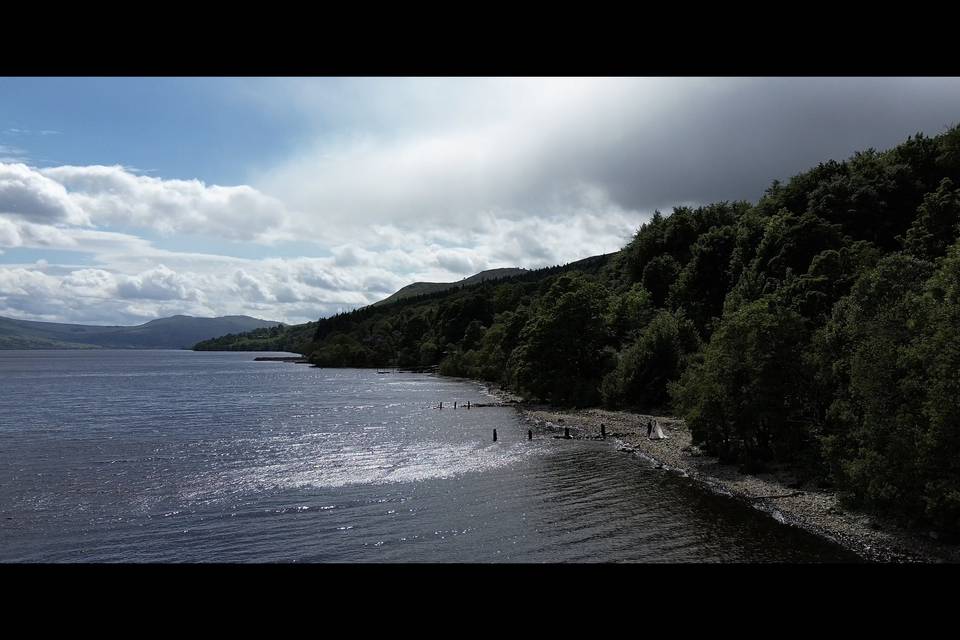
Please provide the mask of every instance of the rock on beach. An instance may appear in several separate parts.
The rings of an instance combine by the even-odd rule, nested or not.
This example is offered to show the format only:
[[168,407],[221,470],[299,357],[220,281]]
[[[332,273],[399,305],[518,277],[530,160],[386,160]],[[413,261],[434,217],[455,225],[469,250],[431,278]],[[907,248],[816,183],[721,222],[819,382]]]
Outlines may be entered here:
[[[787,472],[750,475],[740,472],[737,466],[720,464],[716,458],[705,454],[691,440],[691,434],[683,421],[672,416],[640,414],[593,409],[560,411],[546,406],[519,402],[516,406],[526,423],[542,430],[559,431],[569,428],[574,439],[599,438],[601,423],[605,424],[608,438],[616,449],[651,460],[653,465],[689,478],[712,492],[742,501],[769,514],[781,523],[802,528],[841,545],[869,561],[890,562],[960,562],[960,548],[940,542],[928,536],[905,530],[863,514],[854,513],[839,507],[837,492],[812,486],[800,486]],[[648,419],[656,419],[667,438],[651,439],[646,434]]]

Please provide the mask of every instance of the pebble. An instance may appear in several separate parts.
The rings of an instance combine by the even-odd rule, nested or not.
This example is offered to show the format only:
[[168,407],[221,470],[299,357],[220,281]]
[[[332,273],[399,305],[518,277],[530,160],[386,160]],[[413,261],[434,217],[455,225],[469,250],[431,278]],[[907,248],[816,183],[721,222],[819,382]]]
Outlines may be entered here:
[[[729,496],[767,495],[790,492],[789,479],[777,481],[773,476],[761,477],[739,474],[732,466],[716,464],[716,460],[691,443],[689,433],[680,420],[657,417],[664,430],[674,437],[668,440],[650,441],[645,438],[646,420],[650,416],[593,409],[573,412],[561,417],[557,411],[539,409],[527,409],[524,414],[540,426],[545,419],[547,428],[559,428],[552,420],[562,424],[566,418],[583,420],[578,429],[597,430],[602,420],[610,431],[617,431],[616,450],[652,458],[658,468],[674,470],[687,475],[714,492]],[[960,549],[944,549],[935,531],[911,534],[885,529],[869,516],[847,513],[832,504],[836,501],[835,492],[819,490],[805,493],[802,497],[780,502],[780,507],[788,503],[790,508],[779,516],[827,539],[842,540],[844,546],[871,560],[913,562],[918,561],[933,562],[945,560],[960,561]],[[877,545],[878,536],[884,540]]]

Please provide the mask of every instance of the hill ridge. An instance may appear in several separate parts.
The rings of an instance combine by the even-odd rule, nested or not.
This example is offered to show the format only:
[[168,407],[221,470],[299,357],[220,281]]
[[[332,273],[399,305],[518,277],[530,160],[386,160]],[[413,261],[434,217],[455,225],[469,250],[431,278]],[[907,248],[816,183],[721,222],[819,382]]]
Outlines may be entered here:
[[264,320],[242,315],[211,317],[195,317],[181,314],[163,318],[157,318],[138,325],[93,325],[26,320],[0,316],[0,349],[82,349],[95,348],[188,349],[198,341],[218,337],[226,334],[253,330],[257,328],[283,326],[281,322]]
[[528,269],[516,267],[488,269],[454,282],[429,282],[421,281],[412,283],[403,287],[384,299],[373,303],[369,306],[378,306],[391,303],[399,300],[427,293],[433,293],[450,289],[467,286],[485,281],[491,281],[527,273]]

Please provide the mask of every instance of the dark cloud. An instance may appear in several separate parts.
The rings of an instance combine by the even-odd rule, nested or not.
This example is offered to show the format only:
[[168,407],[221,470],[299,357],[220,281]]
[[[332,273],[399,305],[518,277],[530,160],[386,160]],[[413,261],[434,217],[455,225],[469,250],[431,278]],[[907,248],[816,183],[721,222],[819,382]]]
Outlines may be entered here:
[[[397,114],[394,124],[403,135],[356,137],[332,146],[327,138],[263,176],[263,187],[305,213],[317,234],[358,234],[364,225],[391,224],[428,229],[444,223],[468,228],[483,212],[518,219],[621,209],[643,214],[680,204],[758,198],[774,179],[784,179],[829,158],[844,159],[859,149],[891,147],[918,131],[933,136],[960,119],[960,80],[951,78],[655,78],[651,79],[539,80],[482,85],[497,98],[488,112],[472,112],[473,119],[438,126],[414,113]],[[451,83],[449,93],[437,92],[435,101],[456,100],[463,83]],[[370,131],[381,130],[383,123],[370,123]]]
[[544,155],[543,176],[558,176],[565,180],[575,178],[603,186],[612,200],[623,207],[644,211],[683,203],[741,199],[756,200],[775,178],[782,180],[829,159],[844,160],[858,150],[892,147],[918,131],[933,136],[960,121],[960,79],[916,78],[773,78],[769,79],[716,79],[690,88],[675,80],[677,91],[669,103],[655,109],[654,115],[622,109],[610,118],[556,143],[556,147]]
[[[621,248],[652,211],[677,205],[758,198],[774,179],[784,180],[827,159],[845,159],[857,150],[890,148],[918,131],[933,136],[960,120],[960,78],[885,78],[393,79],[267,81],[276,91],[254,91],[314,122],[305,128],[295,153],[253,177],[253,185],[222,186],[144,176],[121,166],[67,166],[39,170],[20,163],[0,163],[0,249],[49,248],[89,253],[101,270],[0,269],[0,308],[20,308],[24,314],[76,321],[86,318],[242,313],[298,322],[375,301],[414,281],[451,281],[486,268],[559,264]],[[255,260],[161,250],[144,237],[111,232],[110,227],[215,239],[257,244],[255,255],[286,255]],[[321,258],[296,258],[270,249],[283,241],[314,242]]]

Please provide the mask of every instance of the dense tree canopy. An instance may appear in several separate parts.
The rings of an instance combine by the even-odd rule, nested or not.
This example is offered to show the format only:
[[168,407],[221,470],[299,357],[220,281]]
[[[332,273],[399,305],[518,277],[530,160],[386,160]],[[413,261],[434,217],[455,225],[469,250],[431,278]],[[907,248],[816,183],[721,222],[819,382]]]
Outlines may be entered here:
[[[960,126],[933,138],[917,134],[888,151],[867,150],[844,161],[829,160],[783,183],[775,181],[756,204],[741,202],[675,208],[669,216],[657,212],[620,252],[469,287],[415,297],[337,315],[311,324],[312,337],[295,345],[320,366],[435,366],[442,373],[498,382],[532,398],[563,404],[673,410],[687,420],[697,445],[751,471],[773,464],[790,466],[801,477],[841,488],[849,502],[948,534],[960,534],[960,146]],[[293,345],[291,327],[267,335],[271,345]],[[247,349],[258,343],[252,333],[221,342]]]

